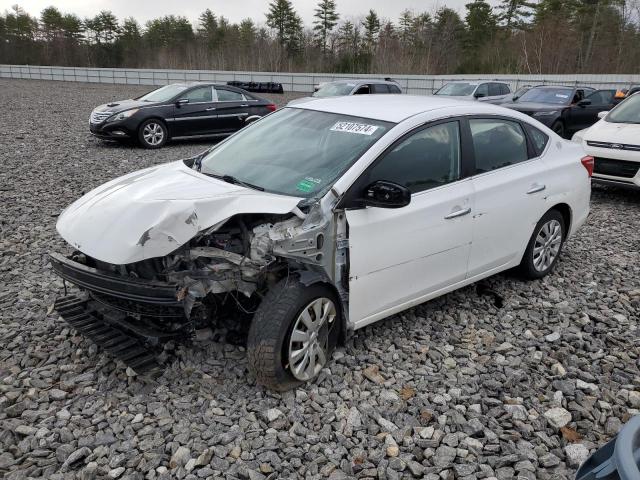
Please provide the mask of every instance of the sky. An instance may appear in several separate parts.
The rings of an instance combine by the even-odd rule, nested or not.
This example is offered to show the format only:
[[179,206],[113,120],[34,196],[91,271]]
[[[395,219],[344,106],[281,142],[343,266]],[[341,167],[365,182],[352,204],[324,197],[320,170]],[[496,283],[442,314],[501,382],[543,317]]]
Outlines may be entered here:
[[[31,15],[38,16],[45,7],[54,5],[64,13],[75,13],[82,18],[94,16],[101,10],[110,10],[120,19],[131,16],[143,24],[149,19],[171,14],[186,16],[190,20],[195,23],[201,12],[209,8],[217,15],[221,15],[236,23],[248,16],[261,25],[265,22],[265,13],[268,9],[269,0],[93,0],[0,0],[0,13],[9,10],[16,2]],[[432,12],[440,6],[448,6],[464,14],[464,5],[468,0],[337,0],[337,9],[343,19],[360,19],[372,8],[382,17],[393,20],[397,19],[402,11],[408,9],[417,13],[425,11]],[[294,6],[303,19],[306,26],[313,22],[313,15],[317,0],[292,0]]]

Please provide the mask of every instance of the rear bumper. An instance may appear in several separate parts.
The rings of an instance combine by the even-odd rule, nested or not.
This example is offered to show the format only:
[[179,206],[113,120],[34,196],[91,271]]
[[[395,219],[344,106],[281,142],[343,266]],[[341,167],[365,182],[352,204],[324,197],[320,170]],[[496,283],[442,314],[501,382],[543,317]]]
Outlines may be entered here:
[[123,311],[140,315],[147,315],[157,317],[185,317],[183,301],[178,298],[179,286],[176,284],[129,278],[102,271],[82,264],[57,253],[50,253],[49,258],[54,271],[63,279],[89,292],[95,300]]

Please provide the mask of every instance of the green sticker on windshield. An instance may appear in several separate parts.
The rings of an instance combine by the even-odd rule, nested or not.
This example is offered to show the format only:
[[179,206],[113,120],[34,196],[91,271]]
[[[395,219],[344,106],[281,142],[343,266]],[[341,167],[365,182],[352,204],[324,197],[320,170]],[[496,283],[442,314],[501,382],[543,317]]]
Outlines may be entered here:
[[315,187],[315,183],[309,180],[305,179],[303,180],[302,180],[297,184],[296,189],[302,192],[307,193],[311,192]]

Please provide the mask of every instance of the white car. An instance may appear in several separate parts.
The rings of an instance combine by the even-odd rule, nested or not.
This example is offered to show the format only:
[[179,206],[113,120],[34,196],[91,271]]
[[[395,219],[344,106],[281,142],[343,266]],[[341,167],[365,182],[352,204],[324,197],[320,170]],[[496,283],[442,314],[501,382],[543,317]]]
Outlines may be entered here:
[[597,115],[602,119],[589,128],[578,132],[573,136],[573,141],[581,144],[586,153],[595,158],[593,181],[598,183],[636,188],[640,186],[640,93],[630,96],[609,112],[601,112]]
[[401,96],[324,99],[275,111],[199,156],[135,172],[97,187],[67,208],[59,217],[57,231],[76,250],[68,256],[51,253],[52,268],[66,280],[85,289],[87,296],[59,302],[58,313],[109,336],[111,321],[147,340],[172,334],[187,336],[220,320],[248,323],[248,366],[260,383],[281,390],[315,378],[327,363],[335,346],[349,333],[408,308],[512,267],[519,267],[525,278],[540,279],[553,269],[565,242],[584,222],[589,212],[591,160],[578,145],[564,140],[529,116],[495,106],[438,97]]
[[318,85],[311,97],[302,97],[290,101],[287,106],[292,106],[324,98],[355,95],[386,94],[403,94],[402,89],[398,83],[389,78],[382,80],[369,79],[365,80],[341,80],[330,82],[325,82]]
[[497,104],[512,100],[510,96],[511,92],[510,86],[506,83],[497,81],[454,81],[445,84],[433,94],[439,96],[446,96],[459,99],[470,100],[476,100],[482,102]]

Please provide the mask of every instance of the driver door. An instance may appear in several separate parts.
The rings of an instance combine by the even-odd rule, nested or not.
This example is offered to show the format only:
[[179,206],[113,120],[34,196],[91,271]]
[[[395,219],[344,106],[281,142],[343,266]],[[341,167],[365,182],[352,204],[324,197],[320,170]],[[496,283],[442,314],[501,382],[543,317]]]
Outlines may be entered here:
[[[216,122],[217,116],[213,95],[213,88],[210,86],[202,86],[190,90],[180,96],[174,108],[174,118],[172,124],[172,136],[186,136],[199,135],[211,133]],[[179,103],[182,101],[189,101],[186,103]]]
[[349,195],[360,198],[368,185],[379,180],[385,180],[408,187],[412,194],[409,205],[396,209],[373,207],[346,210],[346,214],[349,230],[350,288],[349,317],[359,327],[431,298],[465,279],[472,235],[472,223],[473,189],[471,181],[461,177],[460,122],[450,120],[423,127],[403,137],[369,167],[351,188]]
[[607,111],[612,109],[614,100],[615,90],[598,90],[586,96],[583,101],[571,107],[573,123],[572,127],[575,131],[590,127],[598,120],[597,114],[601,111]]

